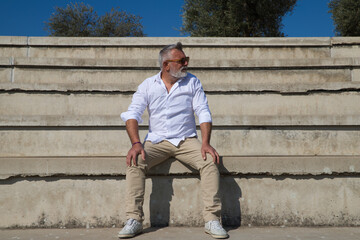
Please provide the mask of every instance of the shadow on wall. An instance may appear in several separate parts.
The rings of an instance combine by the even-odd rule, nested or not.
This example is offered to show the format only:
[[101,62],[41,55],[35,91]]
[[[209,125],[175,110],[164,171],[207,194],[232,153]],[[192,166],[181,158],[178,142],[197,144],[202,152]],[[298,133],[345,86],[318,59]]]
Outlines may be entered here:
[[156,178],[152,178],[152,192],[150,196],[150,221],[151,227],[164,227],[169,226],[170,216],[170,204],[173,195],[172,178],[154,177]]
[[[173,178],[157,176],[151,178],[152,182],[152,190],[150,196],[149,208],[150,214],[150,223],[151,227],[164,227],[169,226],[170,216],[170,203],[172,199],[173,193]],[[154,167],[155,169],[161,166],[161,173],[169,173],[170,166],[176,159],[169,159],[158,165]]]
[[230,226],[237,227],[241,226],[241,217],[240,198],[242,197],[242,193],[241,189],[234,179],[234,176],[231,176],[230,172],[225,168],[223,164],[222,157],[220,157],[220,163],[219,167],[221,170],[222,175],[220,179],[220,194],[222,202],[222,224],[225,226]]
[[[173,178],[157,176],[151,178],[152,182],[152,191],[150,197],[149,207],[150,213],[150,223],[151,227],[164,227],[169,226],[170,218],[170,204],[173,194]],[[241,211],[239,199],[243,196],[240,188],[236,182],[233,176],[229,175],[229,172],[222,163],[222,158],[221,156],[219,168],[225,175],[220,177],[220,195],[222,202],[222,223],[224,226],[239,227],[241,224]],[[160,164],[162,171],[168,173],[171,165],[175,160],[170,160]],[[199,172],[185,165],[188,168],[195,174]]]

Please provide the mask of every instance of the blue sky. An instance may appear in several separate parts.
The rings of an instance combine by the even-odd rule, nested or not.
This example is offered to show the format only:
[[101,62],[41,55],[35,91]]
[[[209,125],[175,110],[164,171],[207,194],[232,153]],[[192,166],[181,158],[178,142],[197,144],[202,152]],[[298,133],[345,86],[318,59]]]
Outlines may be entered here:
[[[130,13],[141,16],[145,34],[150,37],[175,37],[182,36],[178,30],[182,26],[181,10],[184,0],[158,0],[154,1],[146,0],[46,0],[0,0],[0,36],[47,36],[48,34],[44,29],[44,22],[48,20],[54,10],[55,6],[65,7],[69,2],[83,2],[92,6],[101,15],[110,11],[112,7],[117,7]],[[327,4],[330,0],[298,0],[297,5],[292,14],[284,17],[283,22],[284,26],[283,31],[287,37],[330,37],[334,36],[334,26],[329,13]]]

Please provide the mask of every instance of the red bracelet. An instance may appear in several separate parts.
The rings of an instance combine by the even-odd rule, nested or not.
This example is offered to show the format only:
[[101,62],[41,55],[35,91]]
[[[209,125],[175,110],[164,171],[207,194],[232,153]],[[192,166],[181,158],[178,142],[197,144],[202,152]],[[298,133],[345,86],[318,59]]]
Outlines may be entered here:
[[141,145],[141,142],[134,142],[136,143],[132,143],[132,147],[133,146],[136,144],[140,143]]

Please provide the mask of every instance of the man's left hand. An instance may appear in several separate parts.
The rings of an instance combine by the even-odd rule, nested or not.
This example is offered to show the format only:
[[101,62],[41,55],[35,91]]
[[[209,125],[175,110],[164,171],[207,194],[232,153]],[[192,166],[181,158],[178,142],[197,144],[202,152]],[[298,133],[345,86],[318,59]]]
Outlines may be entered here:
[[219,164],[220,162],[219,158],[220,159],[219,155],[213,147],[209,144],[202,144],[201,151],[203,159],[206,160],[206,153],[209,153],[213,158],[213,160],[215,164]]

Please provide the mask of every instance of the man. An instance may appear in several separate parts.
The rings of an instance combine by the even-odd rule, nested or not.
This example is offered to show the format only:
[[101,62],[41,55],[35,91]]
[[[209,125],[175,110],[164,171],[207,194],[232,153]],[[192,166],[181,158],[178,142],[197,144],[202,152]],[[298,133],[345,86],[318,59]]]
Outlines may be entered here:
[[[121,118],[126,122],[126,127],[132,146],[128,153],[126,160],[127,165],[126,180],[127,194],[126,207],[127,223],[117,236],[121,238],[132,237],[142,231],[143,211],[142,207],[144,198],[145,182],[145,174],[152,167],[170,158],[174,157],[184,163],[200,171],[202,194],[204,205],[205,232],[216,238],[225,238],[229,236],[220,224],[221,203],[219,196],[219,173],[216,165],[219,161],[219,156],[215,149],[210,145],[211,125],[212,120],[206,97],[199,80],[193,75],[186,72],[190,57],[186,57],[182,49],[182,45],[179,41],[177,44],[170,45],[161,50],[159,54],[159,60],[161,71],[156,75],[145,80],[138,88],[127,111],[121,114]],[[141,144],[138,131],[138,123],[142,122],[141,117],[146,107],[149,113],[149,132],[145,138],[144,145]],[[202,138],[202,144],[197,138],[194,113],[198,116]],[[205,154],[210,154],[213,159],[208,158]]]

